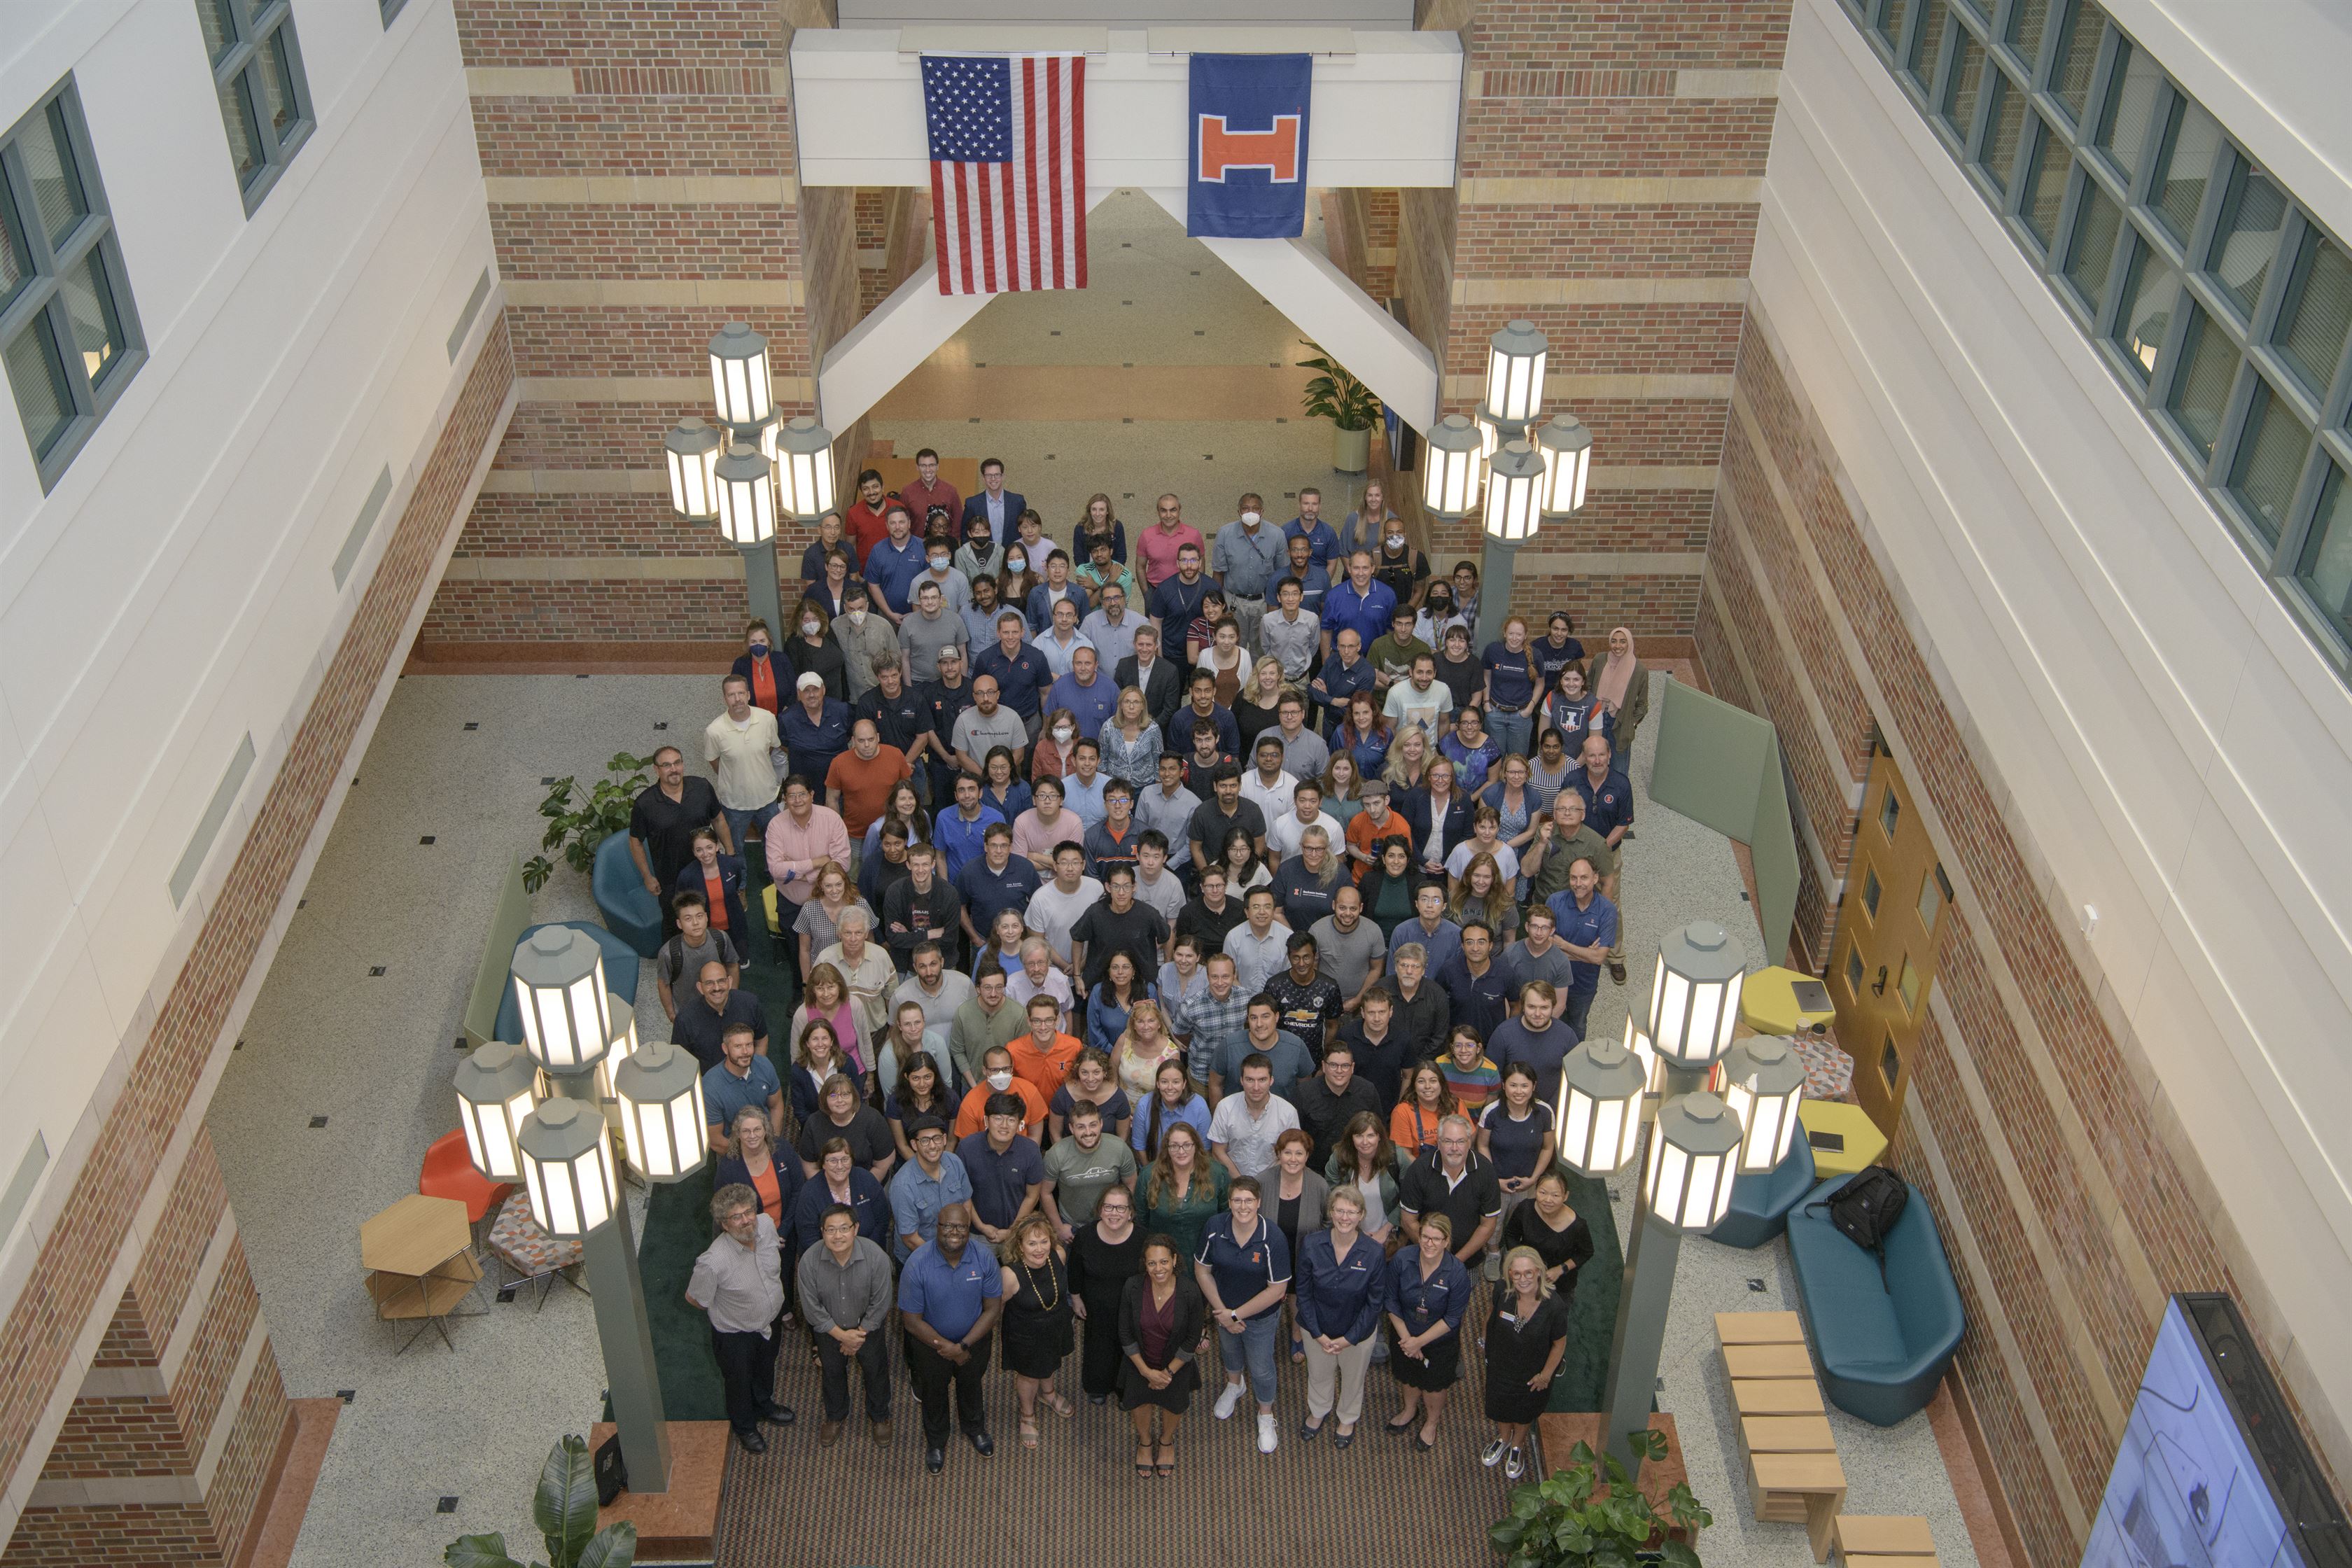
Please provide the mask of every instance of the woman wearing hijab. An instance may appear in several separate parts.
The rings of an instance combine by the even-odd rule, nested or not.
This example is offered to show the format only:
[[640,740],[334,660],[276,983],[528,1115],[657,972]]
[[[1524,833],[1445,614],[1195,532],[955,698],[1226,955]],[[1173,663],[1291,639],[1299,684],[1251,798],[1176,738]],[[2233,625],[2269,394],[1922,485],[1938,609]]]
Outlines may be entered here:
[[[1637,658],[1633,634],[1622,625],[1610,632],[1607,653],[1594,656],[1589,686],[1593,696],[1595,713],[1614,716],[1611,733],[1616,767],[1631,779],[1635,734],[1648,710],[1648,671]],[[1601,728],[1596,718],[1593,728]]]

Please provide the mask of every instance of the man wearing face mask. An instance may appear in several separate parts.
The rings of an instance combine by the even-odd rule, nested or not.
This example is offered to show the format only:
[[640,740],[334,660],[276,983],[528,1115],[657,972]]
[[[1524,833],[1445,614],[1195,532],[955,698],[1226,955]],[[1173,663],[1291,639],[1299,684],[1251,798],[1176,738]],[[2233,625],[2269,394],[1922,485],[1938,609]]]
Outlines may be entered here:
[[878,658],[900,663],[903,655],[892,624],[873,608],[872,596],[866,584],[853,582],[845,596],[846,612],[832,627],[843,656],[848,700],[857,701],[877,685],[873,671]]
[[1259,634],[1265,612],[1265,595],[1286,563],[1287,550],[1279,529],[1267,527],[1262,513],[1263,500],[1255,493],[1245,493],[1240,500],[1238,519],[1219,529],[1213,545],[1211,567],[1224,594],[1230,610],[1241,631],[1241,646],[1254,655],[1260,650]]
[[1391,521],[1375,553],[1375,573],[1380,580],[1390,588],[1398,605],[1413,605],[1422,584],[1431,576],[1426,556],[1409,545],[1401,522]]
[[952,566],[950,542],[946,537],[934,534],[922,541],[925,552],[925,567],[914,579],[914,589],[919,590],[923,583],[931,582],[939,587],[946,609],[958,613],[971,599],[968,575]]

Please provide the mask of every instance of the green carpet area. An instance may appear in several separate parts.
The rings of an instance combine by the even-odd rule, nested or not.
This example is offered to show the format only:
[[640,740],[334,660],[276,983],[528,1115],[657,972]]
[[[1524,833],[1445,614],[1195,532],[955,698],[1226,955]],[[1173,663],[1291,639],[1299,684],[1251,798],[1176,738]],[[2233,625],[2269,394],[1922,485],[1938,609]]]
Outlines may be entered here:
[[1623,1273],[1622,1251],[1604,1182],[1569,1172],[1570,1205],[1589,1225],[1594,1246],[1594,1257],[1582,1267],[1570,1321],[1566,1349],[1548,1408],[1556,1412],[1585,1412],[1601,1410],[1608,1373],[1608,1364]]

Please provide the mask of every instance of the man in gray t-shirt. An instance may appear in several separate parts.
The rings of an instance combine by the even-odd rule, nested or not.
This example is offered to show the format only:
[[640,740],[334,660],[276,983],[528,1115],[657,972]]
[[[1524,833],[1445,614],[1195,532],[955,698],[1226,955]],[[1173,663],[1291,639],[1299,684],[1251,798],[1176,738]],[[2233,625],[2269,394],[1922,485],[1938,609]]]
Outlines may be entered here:
[[1125,1139],[1106,1133],[1098,1106],[1081,1115],[1074,1110],[1069,1118],[1069,1134],[1056,1141],[1043,1159],[1049,1184],[1046,1201],[1059,1230],[1066,1232],[1093,1219],[1100,1196],[1114,1185],[1133,1184],[1138,1168],[1134,1154]]
[[1025,723],[1016,713],[998,700],[999,686],[994,677],[982,673],[972,679],[974,705],[957,716],[950,739],[960,766],[985,777],[986,752],[999,744],[1008,747],[1014,754],[1016,780],[1022,775],[1021,763],[1029,739]]
[[935,581],[919,580],[914,610],[900,622],[899,634],[912,680],[929,683],[938,680],[938,655],[943,647],[969,648],[970,634],[961,615],[942,603],[939,585]]
[[1382,976],[1387,949],[1376,922],[1363,917],[1361,891],[1344,879],[1333,897],[1334,913],[1315,922],[1308,931],[1317,946],[1320,973],[1332,979],[1340,988],[1345,1014],[1358,1012],[1363,995]]
[[727,933],[709,927],[706,907],[690,903],[679,910],[679,931],[658,949],[655,961],[659,1000],[667,1016],[675,1020],[677,996],[690,994],[704,966],[715,962],[727,967],[731,978],[743,961],[742,952]]
[[1526,919],[1526,938],[1507,947],[1497,962],[1506,973],[1508,991],[1514,1002],[1524,986],[1538,980],[1548,981],[1565,996],[1572,976],[1572,961],[1555,935],[1556,917],[1543,902],[1531,902]]

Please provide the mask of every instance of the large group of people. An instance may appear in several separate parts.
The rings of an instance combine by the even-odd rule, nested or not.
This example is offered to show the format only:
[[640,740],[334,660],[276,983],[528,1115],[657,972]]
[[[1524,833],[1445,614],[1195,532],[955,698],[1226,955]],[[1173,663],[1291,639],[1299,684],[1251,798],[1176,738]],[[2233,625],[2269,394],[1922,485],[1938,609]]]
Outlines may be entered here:
[[[893,1341],[920,1403],[927,1467],[940,1470],[955,1427],[987,1456],[990,1363],[1011,1373],[1021,1446],[1035,1448],[1077,1394],[1129,1413],[1138,1477],[1173,1475],[1179,1429],[1201,1389],[1220,1421],[1251,1411],[1259,1450],[1277,1449],[1275,1395],[1286,1356],[1307,1379],[1302,1440],[1353,1444],[1375,1364],[1398,1392],[1384,1434],[1433,1447],[1469,1334],[1485,1344],[1486,1462],[1516,1479],[1564,1349],[1568,1302],[1592,1244],[1557,1161],[1552,1107],[1605,972],[1621,985],[1622,853],[1634,816],[1624,759],[1646,708],[1646,676],[1626,627],[1588,655],[1567,615],[1504,617],[1499,638],[1473,647],[1481,584],[1472,565],[1434,575],[1373,483],[1336,527],[1311,489],[1283,524],[1252,494],[1207,538],[1168,494],[1134,535],[1097,494],[1060,543],[988,458],[980,494],[958,497],[927,448],[898,493],[868,470],[850,508],[821,521],[786,627],[751,624],[705,737],[706,780],[668,746],[632,816],[632,854],[667,927],[654,973],[675,1038],[704,1066],[718,1231],[688,1290],[708,1317],[738,1441],[762,1451],[780,1346],[802,1334],[823,1369],[822,1445],[842,1440],[857,1367],[870,1434],[889,1438]],[[798,977],[799,1001],[781,1043],[740,975],[759,946]]]

